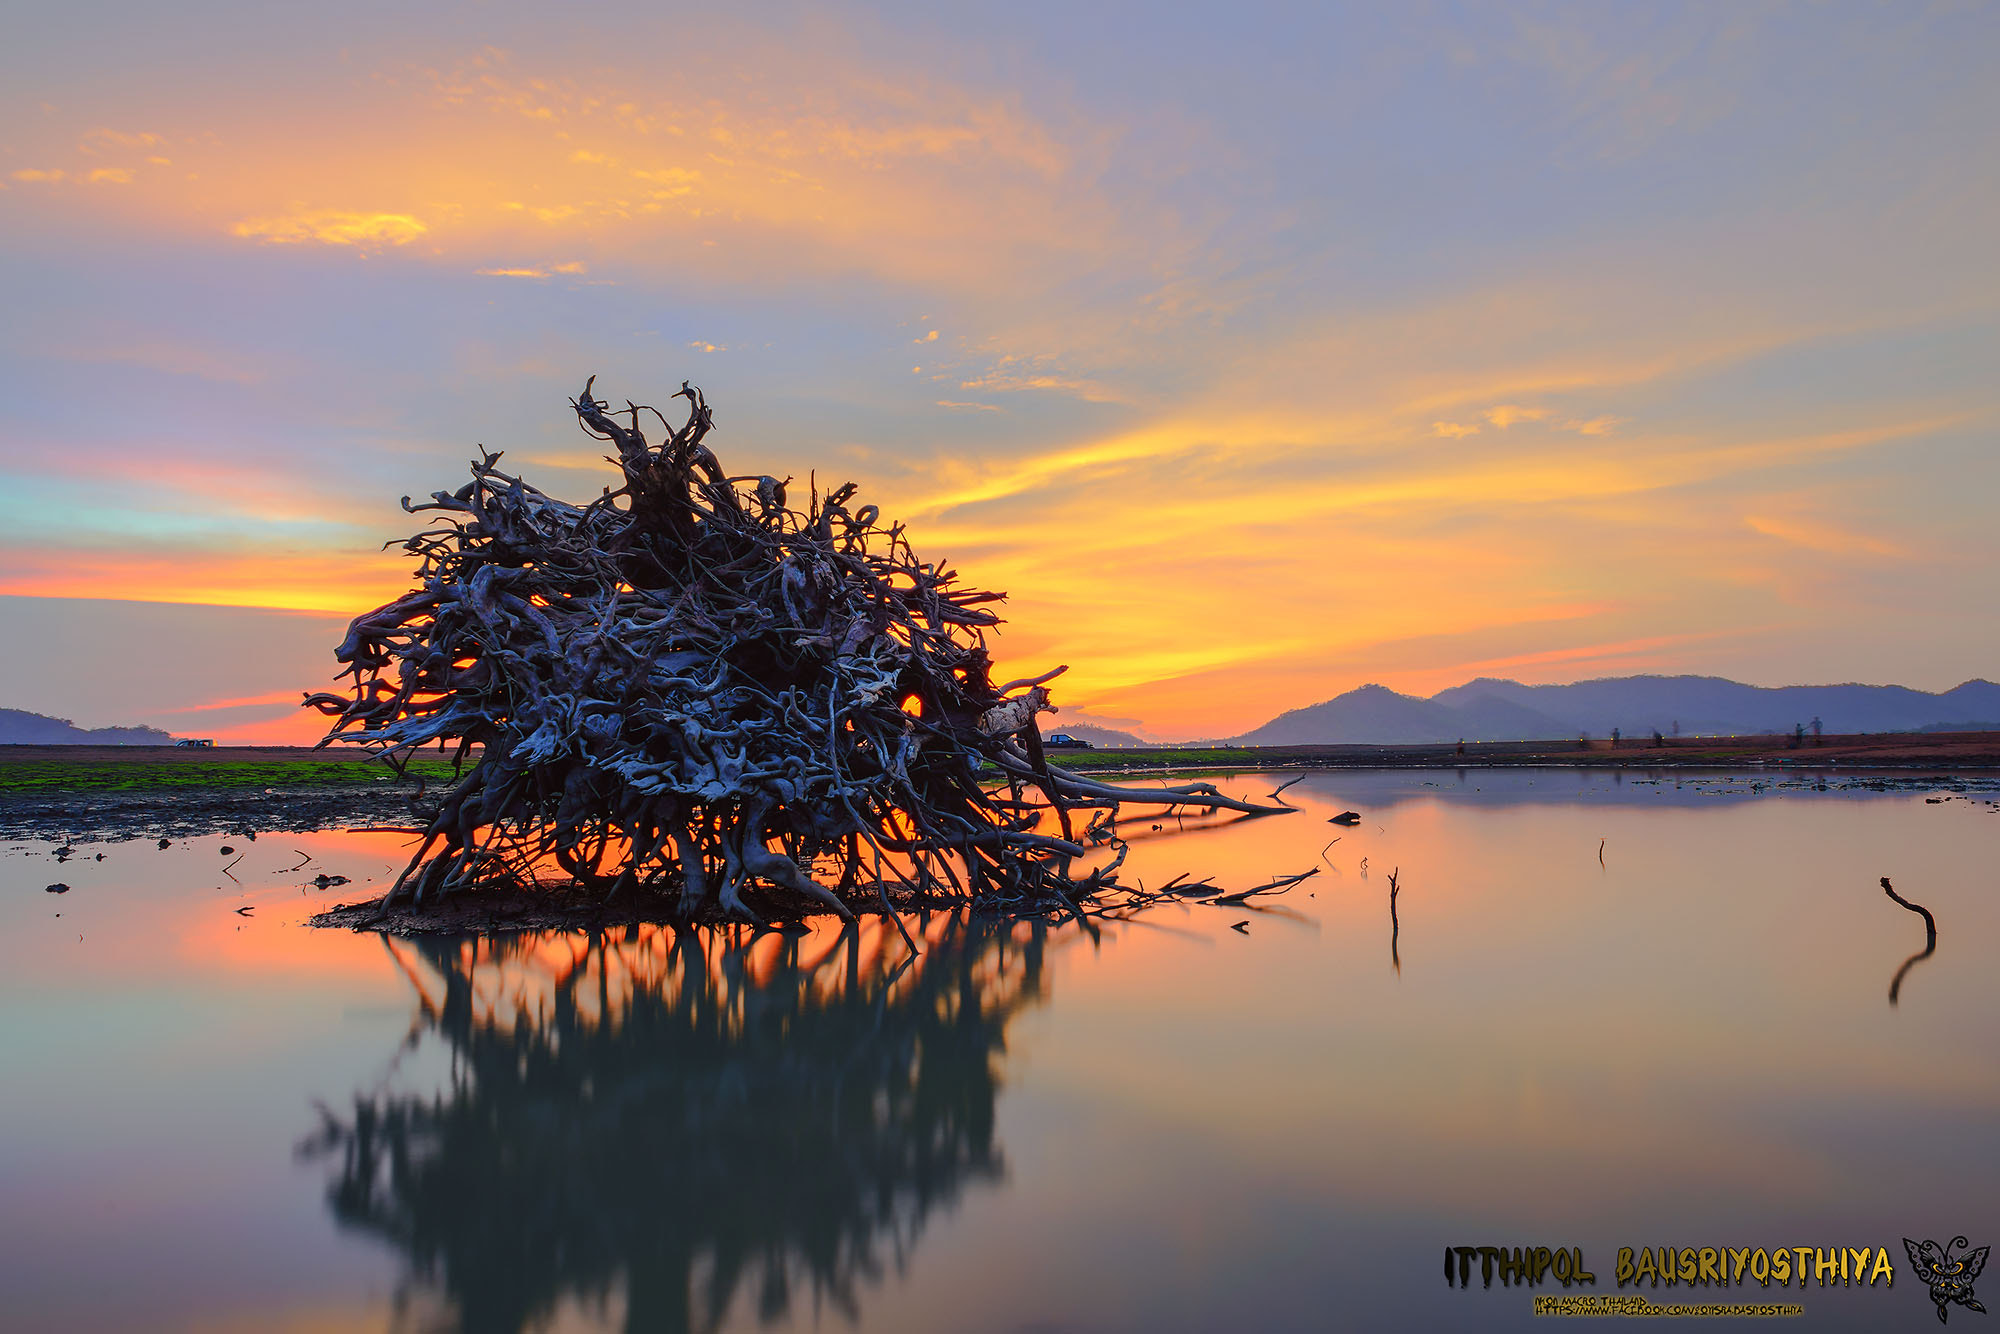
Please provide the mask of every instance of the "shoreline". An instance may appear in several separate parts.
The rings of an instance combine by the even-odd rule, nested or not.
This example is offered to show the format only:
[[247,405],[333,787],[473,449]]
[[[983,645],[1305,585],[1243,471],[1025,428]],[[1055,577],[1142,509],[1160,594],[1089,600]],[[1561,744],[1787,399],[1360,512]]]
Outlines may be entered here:
[[[411,832],[427,822],[451,780],[450,764],[429,756],[413,765],[413,778],[401,780],[365,756],[297,748],[225,748],[0,746],[0,840],[86,843],[339,828]],[[1613,746],[1601,740],[1582,750],[1575,741],[1468,743],[1462,755],[1455,744],[1057,751],[1049,758],[1068,770],[1131,780],[1254,772],[1368,771],[1425,773],[1535,770],[1689,775],[1702,773],[1878,780],[1896,785],[1989,780],[2000,771],[2000,732],[1826,737],[1820,746],[1792,747],[1790,737],[1680,738],[1662,745]]]
[[1606,738],[1483,742],[1385,745],[1331,744],[1286,746],[1131,749],[1050,752],[1051,761],[1081,772],[1300,769],[1499,769],[1525,767],[1652,769],[1837,770],[1919,770],[1972,771],[2000,769],[2000,731],[1829,735],[1796,745],[1790,735],[1666,738],[1656,747],[1649,738],[1627,739],[1615,746]]
[[[1667,738],[1657,747],[1648,738],[1626,739],[1615,747],[1605,738],[1445,743],[1168,747],[1048,751],[1050,762],[1078,772],[1217,772],[1288,769],[1685,768],[1790,770],[1920,770],[1967,771],[2000,769],[2000,731],[1831,735],[1797,744],[1790,735]],[[232,747],[0,745],[0,794],[284,786],[340,786],[386,781],[390,772],[357,751],[288,747]],[[432,785],[450,781],[451,763],[431,753],[412,758],[413,769]]]

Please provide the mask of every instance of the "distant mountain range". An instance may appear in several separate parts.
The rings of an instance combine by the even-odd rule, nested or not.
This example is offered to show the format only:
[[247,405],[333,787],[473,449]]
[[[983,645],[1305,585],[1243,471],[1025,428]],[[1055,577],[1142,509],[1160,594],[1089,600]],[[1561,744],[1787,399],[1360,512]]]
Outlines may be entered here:
[[1608,736],[1614,728],[1633,738],[1649,737],[1653,729],[1669,735],[1787,733],[1818,718],[1828,733],[1899,732],[1947,729],[2000,730],[2000,684],[1978,679],[1937,694],[1897,686],[1841,685],[1762,688],[1714,677],[1633,676],[1538,687],[1484,677],[1422,699],[1370,684],[1315,705],[1290,711],[1228,743],[1245,745],[1384,744],[1562,738],[1580,735]]
[[151,727],[111,727],[92,729],[79,729],[71,721],[20,710],[0,709],[0,744],[23,745],[172,745],[175,741],[173,734]]

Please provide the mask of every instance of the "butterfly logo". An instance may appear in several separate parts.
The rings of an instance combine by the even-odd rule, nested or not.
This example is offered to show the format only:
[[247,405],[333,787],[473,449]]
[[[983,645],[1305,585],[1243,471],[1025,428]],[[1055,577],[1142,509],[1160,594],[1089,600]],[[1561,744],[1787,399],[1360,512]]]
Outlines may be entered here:
[[1986,1308],[1974,1297],[1973,1283],[1984,1267],[1990,1248],[1985,1246],[1965,1251],[1955,1257],[1951,1253],[1970,1244],[1962,1234],[1941,1248],[1931,1239],[1918,1243],[1906,1237],[1903,1242],[1917,1277],[1927,1284],[1941,1324],[1948,1320],[1948,1306],[1955,1303],[1975,1312],[1984,1313]]

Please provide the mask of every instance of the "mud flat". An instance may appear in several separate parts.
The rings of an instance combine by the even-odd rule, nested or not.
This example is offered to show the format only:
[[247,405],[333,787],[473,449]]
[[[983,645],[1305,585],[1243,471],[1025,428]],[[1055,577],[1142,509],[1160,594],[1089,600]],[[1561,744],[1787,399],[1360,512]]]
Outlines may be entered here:
[[1666,738],[1656,747],[1650,737],[1625,737],[1615,746],[1608,738],[1483,742],[1391,745],[1327,745],[1113,749],[1051,752],[1051,760],[1068,768],[1099,770],[1279,768],[1497,768],[1543,766],[1606,768],[1799,769],[1963,771],[2000,768],[2000,732],[1957,732],[1807,736],[1801,746],[1789,735]]
[[76,746],[0,746],[0,838],[78,843],[340,828],[396,827],[411,824],[451,775],[450,765],[434,759],[422,760],[413,779],[399,779],[386,767],[357,756],[298,748],[207,748]]

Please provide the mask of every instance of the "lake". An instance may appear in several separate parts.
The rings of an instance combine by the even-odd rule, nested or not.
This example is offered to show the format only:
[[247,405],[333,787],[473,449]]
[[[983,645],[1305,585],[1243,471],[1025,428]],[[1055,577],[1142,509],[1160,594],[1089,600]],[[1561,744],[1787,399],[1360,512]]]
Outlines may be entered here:
[[[1176,904],[1100,929],[929,915],[917,959],[881,921],[800,935],[654,928],[438,942],[309,929],[311,911],[376,892],[403,862],[404,835],[347,832],[88,844],[59,865],[49,844],[11,844],[0,866],[0,1326],[30,1330],[796,1329],[1106,1331],[1527,1328],[1556,1284],[1446,1286],[1450,1246],[1575,1247],[1609,1294],[1618,1248],[1892,1248],[1894,1285],[1639,1289],[1654,1301],[1797,1301],[1800,1329],[1926,1329],[1937,1321],[1900,1239],[2000,1241],[2000,1074],[1993,1032],[2000,1005],[2000,791],[1990,775],[1931,783],[1688,773],[1665,777],[1551,769],[1314,773],[1284,793],[1301,814],[1199,827],[1138,819],[1125,875],[1154,885],[1184,871],[1238,889],[1317,866],[1317,877],[1241,907]],[[1924,946],[1924,922],[1884,896],[1880,876],[1937,918],[1937,951],[1901,970]],[[1224,788],[1262,798],[1280,779],[1238,774]]]

